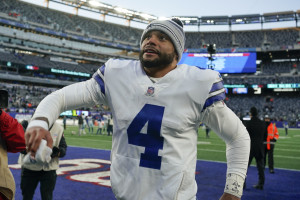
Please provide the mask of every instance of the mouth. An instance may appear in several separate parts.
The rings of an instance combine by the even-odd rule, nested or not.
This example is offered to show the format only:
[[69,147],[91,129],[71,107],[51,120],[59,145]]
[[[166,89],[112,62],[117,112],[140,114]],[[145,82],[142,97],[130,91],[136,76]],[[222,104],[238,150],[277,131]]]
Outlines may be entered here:
[[143,52],[145,53],[143,54],[150,55],[158,55],[159,53],[156,49],[152,48],[145,48]]

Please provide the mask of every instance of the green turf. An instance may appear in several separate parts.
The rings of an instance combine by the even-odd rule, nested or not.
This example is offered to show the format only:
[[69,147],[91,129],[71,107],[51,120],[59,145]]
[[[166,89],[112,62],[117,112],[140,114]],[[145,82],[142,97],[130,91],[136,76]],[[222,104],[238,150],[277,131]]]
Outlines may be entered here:
[[[274,155],[274,162],[275,168],[279,168],[292,169],[300,170],[300,151],[299,147],[300,143],[300,130],[290,129],[288,136],[285,136],[284,129],[278,129],[280,136],[275,146]],[[225,143],[214,133],[210,131],[210,138],[206,138],[205,131],[201,128],[199,128],[198,137],[198,159],[203,160],[219,161],[224,162],[226,161],[225,152]],[[111,150],[111,145],[112,137],[105,134],[103,135],[95,135],[97,128],[94,128],[94,134],[88,134],[88,129],[86,129],[87,135],[78,136],[78,134],[74,135],[71,134],[72,131],[78,131],[78,126],[68,126],[65,132],[66,141],[68,145],[73,146],[87,147],[101,149],[106,149]],[[252,165],[255,165],[255,160],[253,160]]]

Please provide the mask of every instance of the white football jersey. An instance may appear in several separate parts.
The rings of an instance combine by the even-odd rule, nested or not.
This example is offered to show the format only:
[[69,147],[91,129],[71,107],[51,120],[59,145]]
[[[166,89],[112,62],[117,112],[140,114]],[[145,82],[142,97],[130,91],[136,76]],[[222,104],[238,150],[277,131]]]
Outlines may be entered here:
[[195,199],[197,188],[195,180],[195,171],[197,155],[197,132],[201,118],[202,110],[217,100],[222,100],[225,96],[221,77],[218,72],[185,65],[179,65],[156,83],[151,81],[142,68],[139,61],[125,60],[110,60],[93,75],[112,110],[114,124],[113,143],[111,157],[112,164],[111,169],[111,182],[113,191],[118,199],[142,200],[165,199]]
[[222,101],[225,97],[222,79],[218,72],[211,70],[205,70],[183,64],[178,66],[154,83],[150,79],[145,73],[139,61],[129,60],[117,60],[109,59],[93,76],[90,80],[65,87],[47,96],[39,105],[33,117],[47,117],[51,126],[62,111],[101,104],[107,104],[111,109],[114,122],[113,137],[111,156],[111,181],[112,189],[117,199],[136,200],[188,200],[196,198],[197,187],[195,179],[195,173],[197,154],[197,132],[200,122],[204,122],[216,132],[227,144],[227,173],[235,173],[244,178],[247,170],[250,144],[249,136],[245,128],[237,117]]

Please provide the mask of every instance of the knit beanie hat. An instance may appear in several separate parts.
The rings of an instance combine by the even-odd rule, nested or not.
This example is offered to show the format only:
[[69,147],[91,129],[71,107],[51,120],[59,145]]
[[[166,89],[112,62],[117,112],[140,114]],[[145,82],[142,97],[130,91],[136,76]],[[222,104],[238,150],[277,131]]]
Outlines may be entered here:
[[161,31],[169,36],[173,44],[178,55],[178,62],[179,62],[182,56],[183,50],[184,52],[185,38],[185,34],[183,30],[183,23],[177,18],[171,18],[173,19],[159,20],[155,20],[150,23],[145,29],[141,37],[140,46],[145,38],[145,35],[150,31],[156,30]]

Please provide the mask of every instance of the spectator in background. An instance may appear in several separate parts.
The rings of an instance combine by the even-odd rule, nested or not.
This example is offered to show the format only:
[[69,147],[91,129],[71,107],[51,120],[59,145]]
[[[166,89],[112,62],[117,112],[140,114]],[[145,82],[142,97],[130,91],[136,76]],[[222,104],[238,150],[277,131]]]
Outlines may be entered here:
[[286,119],[283,123],[283,125],[285,130],[285,134],[287,137],[288,133],[289,125],[287,120]]
[[256,166],[258,171],[258,175],[259,179],[257,184],[253,186],[254,188],[262,190],[264,185],[265,180],[264,167],[264,140],[265,126],[264,122],[259,119],[258,116],[258,112],[255,106],[250,109],[250,116],[251,120],[246,123],[246,127],[250,136],[251,142],[250,154],[249,159],[248,167],[250,166],[253,158],[255,158],[256,162]]
[[103,123],[104,121],[103,133],[107,133],[108,122],[109,116],[107,114],[103,114],[101,120],[102,118]]
[[56,171],[59,167],[59,158],[65,157],[67,146],[63,133],[63,129],[58,123],[54,123],[54,124],[50,130],[51,135],[53,139],[53,146],[52,150],[51,159],[49,163],[33,163],[29,162],[29,163],[24,162],[24,157],[27,152],[23,152],[20,156],[19,162],[22,167],[21,178],[21,182],[20,186],[22,191],[23,200],[32,200],[34,195],[35,190],[39,182],[40,184],[40,191],[42,200],[53,200],[53,192],[55,187],[56,181],[57,176]]
[[84,121],[83,123],[84,118],[83,120],[83,114],[81,113],[78,117],[78,134],[80,137],[82,132],[85,133],[84,126]]
[[207,138],[211,137],[209,136],[210,128],[206,125],[205,124],[206,137]]
[[83,116],[82,112],[78,117],[78,129],[79,133],[78,131],[80,137],[81,136],[82,132],[84,128],[82,127],[84,126],[83,122],[84,124],[83,119],[82,114]]
[[89,128],[88,115],[84,117],[84,125],[88,127]]
[[274,153],[275,143],[279,137],[278,131],[275,123],[272,123],[272,121],[269,116],[266,116],[265,118],[266,126],[265,133],[266,137],[265,144],[265,150],[264,163],[264,167],[266,164],[266,158],[268,154],[268,161],[269,171],[271,174],[275,173],[274,168]]
[[111,116],[108,120],[107,130],[107,134],[108,136],[112,135],[113,131],[113,117]]
[[101,136],[104,126],[104,122],[101,117],[100,117],[98,121],[98,127],[96,135],[97,133],[97,135],[100,134]]
[[82,132],[85,136],[86,132],[85,130],[86,126],[88,126],[87,119],[87,115],[86,117],[83,113],[82,115],[83,120],[82,131]]
[[67,117],[65,115],[63,118],[63,122],[64,130],[66,130],[66,123]]
[[93,123],[93,119],[91,115],[90,115],[88,116],[87,117],[87,121],[89,130],[90,131],[88,132],[93,134],[93,130],[94,124]]
[[0,165],[0,199],[6,200],[10,200],[14,199],[15,193],[15,182],[12,174],[8,167],[8,163],[7,152],[11,152],[14,153],[22,151],[26,149],[25,142],[24,131],[22,125],[15,119],[5,112],[0,108]]

